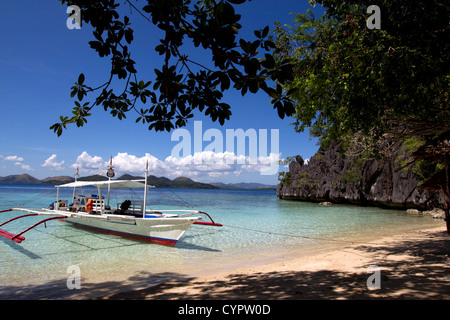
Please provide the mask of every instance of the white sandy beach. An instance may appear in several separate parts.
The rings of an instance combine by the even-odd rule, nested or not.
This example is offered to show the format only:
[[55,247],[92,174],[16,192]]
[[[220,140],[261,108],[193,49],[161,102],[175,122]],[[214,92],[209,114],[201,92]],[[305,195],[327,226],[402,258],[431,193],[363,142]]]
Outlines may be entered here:
[[[442,227],[402,233],[365,243],[358,243],[298,257],[292,256],[283,261],[266,265],[239,269],[229,272],[182,280],[167,281],[162,284],[111,294],[104,294],[100,299],[187,299],[191,300],[210,299],[342,299],[450,299],[450,238],[443,223]],[[379,289],[368,289],[367,284],[368,278],[375,274],[367,269],[372,265],[379,266]]]

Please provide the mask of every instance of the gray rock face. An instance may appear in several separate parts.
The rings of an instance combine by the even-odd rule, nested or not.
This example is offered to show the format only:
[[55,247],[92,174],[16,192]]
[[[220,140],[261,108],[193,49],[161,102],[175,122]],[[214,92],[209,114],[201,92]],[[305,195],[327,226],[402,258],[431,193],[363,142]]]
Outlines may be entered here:
[[289,171],[277,187],[277,196],[282,199],[322,202],[348,203],[396,208],[414,208],[422,210],[437,208],[444,208],[444,199],[440,192],[431,192],[418,189],[420,179],[413,170],[398,170],[399,166],[394,159],[402,153],[401,149],[396,150],[389,159],[382,162],[374,159],[369,159],[345,157],[339,153],[339,145],[335,143],[323,149],[319,149],[315,156],[306,164],[299,155],[289,165]]

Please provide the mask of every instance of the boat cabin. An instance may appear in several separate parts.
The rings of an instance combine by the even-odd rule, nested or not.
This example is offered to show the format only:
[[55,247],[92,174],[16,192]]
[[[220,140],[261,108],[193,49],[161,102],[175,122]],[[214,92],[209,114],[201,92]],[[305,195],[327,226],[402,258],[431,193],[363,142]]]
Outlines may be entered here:
[[[140,200],[125,200],[122,202],[117,204],[116,208],[110,208],[110,189],[123,189],[146,188],[142,180],[113,180],[111,181],[76,181],[72,183],[57,186],[57,199],[53,204],[53,210],[76,212],[84,212],[94,214],[108,214],[143,215],[145,208],[144,201]],[[73,203],[68,204],[68,200],[59,200],[59,187],[68,188],[73,188]],[[97,187],[98,194],[82,195],[82,187]],[[102,195],[106,192],[102,189],[107,189],[107,199]],[[150,188],[154,186],[146,186]],[[147,192],[145,189],[145,196]]]

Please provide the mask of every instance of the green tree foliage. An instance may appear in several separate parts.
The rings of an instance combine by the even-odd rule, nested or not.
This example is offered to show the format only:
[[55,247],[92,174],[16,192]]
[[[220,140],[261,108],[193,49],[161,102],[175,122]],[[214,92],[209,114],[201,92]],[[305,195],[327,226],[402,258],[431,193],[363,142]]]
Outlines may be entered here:
[[[291,116],[294,111],[293,103],[283,93],[280,85],[292,79],[292,66],[281,59],[275,60],[271,52],[275,44],[268,38],[269,27],[254,31],[255,38],[249,41],[238,37],[240,16],[234,9],[247,0],[172,0],[125,1],[105,0],[60,0],[63,5],[77,5],[81,11],[82,25],[90,24],[93,28],[94,39],[89,42],[91,48],[96,51],[101,58],[111,58],[111,68],[106,81],[100,85],[88,85],[83,72],[72,88],[71,95],[76,100],[71,117],[60,117],[60,122],[50,126],[60,136],[68,124],[74,123],[78,126],[83,126],[96,107],[101,107],[115,117],[122,119],[132,110],[137,111],[136,122],[148,124],[150,130],[162,131],[184,126],[196,109],[222,125],[231,116],[231,107],[222,100],[223,92],[233,87],[244,95],[248,92],[255,93],[261,89],[268,93],[280,117]],[[120,2],[133,13],[137,13],[136,18],[144,18],[156,30],[162,31],[164,36],[154,47],[161,57],[161,67],[154,70],[154,78],[137,80],[138,67],[132,57],[132,53],[129,46],[134,40],[133,26],[129,17],[119,15]],[[213,63],[193,60],[188,53],[182,51],[185,42],[204,50],[204,56],[210,56]],[[123,83],[123,89],[117,90],[117,82]],[[85,98],[91,101],[82,103]],[[112,83],[116,79],[113,89]]]
[[[327,10],[323,17],[317,18],[310,12],[296,15],[294,27],[277,26],[277,57],[282,61],[289,57],[294,65],[294,80],[282,86],[296,102],[295,125],[297,132],[309,128],[311,134],[318,137],[323,145],[331,141],[350,142],[351,148],[360,150],[360,154],[369,150],[376,155],[387,156],[405,141],[422,141],[411,154],[411,160],[405,165],[414,165],[424,181],[421,187],[431,190],[442,190],[446,204],[447,230],[450,234],[450,111],[449,104],[450,82],[450,7],[446,0],[310,0],[311,5],[320,4]],[[380,8],[381,28],[369,28],[367,21],[372,18],[373,11],[367,10],[372,4]],[[351,170],[346,177],[351,180],[357,178]]]
[[[388,133],[399,139],[415,136],[435,135],[450,130],[449,90],[450,86],[450,29],[449,24],[450,8],[445,0],[375,0],[371,1],[353,0],[346,1],[328,0],[309,1],[320,4],[327,10],[322,17],[317,18],[310,12],[296,15],[294,27],[277,25],[277,57],[282,61],[289,57],[294,64],[294,80],[282,86],[296,102],[295,125],[297,132],[309,129],[311,134],[320,138],[323,145],[329,141],[346,140],[359,133],[372,143]],[[366,13],[368,5],[378,5],[381,13],[381,29],[369,29],[366,22],[373,12]]]

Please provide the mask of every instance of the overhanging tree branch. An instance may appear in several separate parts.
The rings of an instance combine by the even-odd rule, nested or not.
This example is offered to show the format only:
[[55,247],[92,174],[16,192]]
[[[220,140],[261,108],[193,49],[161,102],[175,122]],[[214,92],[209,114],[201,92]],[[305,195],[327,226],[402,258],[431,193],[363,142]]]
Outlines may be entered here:
[[[95,40],[88,42],[101,58],[111,56],[110,79],[101,85],[89,87],[83,83],[76,85],[75,95],[79,102],[88,96],[93,96],[94,101],[88,109],[93,112],[95,106],[100,105],[114,117],[125,118],[127,113],[134,109],[137,113],[137,122],[147,123],[150,130],[162,131],[184,126],[192,116],[195,109],[210,116],[213,121],[218,121],[222,124],[231,116],[231,107],[222,100],[224,91],[230,88],[231,84],[244,95],[249,91],[253,93],[257,92],[260,88],[267,92],[273,84],[282,83],[292,78],[292,67],[287,63],[275,64],[271,52],[275,45],[268,38],[269,27],[254,32],[258,40],[252,41],[237,38],[240,27],[240,15],[236,13],[234,8],[246,0],[201,0],[194,4],[189,0],[154,0],[144,1],[138,5],[126,0],[124,3],[155,27],[163,31],[164,35],[159,44],[155,44],[155,50],[163,56],[162,67],[155,70],[155,77],[149,81],[136,79],[137,70],[128,46],[135,39],[130,20],[127,16],[120,17],[118,10],[121,4],[113,0],[92,1],[88,0],[60,0],[63,5],[76,5],[80,7],[83,22],[92,26]],[[213,67],[190,59],[188,55],[182,55],[180,48],[187,39],[196,47],[212,54]],[[73,123],[80,126],[87,122],[88,112],[82,112],[76,103],[74,118],[61,117],[59,122],[50,127],[60,136],[68,124]],[[291,100],[276,88],[272,89],[280,94],[271,97],[280,117],[293,115],[294,109]],[[124,90],[117,96],[110,83],[115,79],[125,81]],[[139,101],[144,105],[143,109],[137,106]],[[195,70],[189,65],[196,66],[199,70]],[[175,67],[181,62],[182,68]],[[132,73],[135,81],[130,81]],[[94,95],[101,90],[100,94]]]

